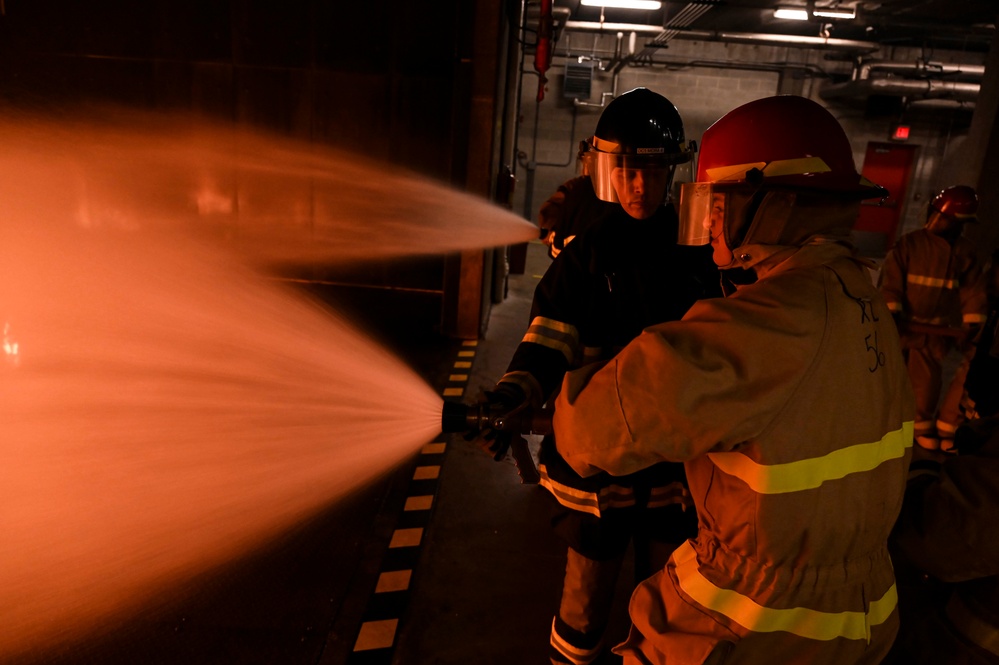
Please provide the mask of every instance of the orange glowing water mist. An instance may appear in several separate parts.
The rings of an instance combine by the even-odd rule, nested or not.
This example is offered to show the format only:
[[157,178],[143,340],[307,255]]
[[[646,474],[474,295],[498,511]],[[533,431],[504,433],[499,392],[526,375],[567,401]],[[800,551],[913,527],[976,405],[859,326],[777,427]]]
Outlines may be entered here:
[[[343,496],[403,460],[439,432],[441,398],[417,374],[335,314],[247,267],[248,263],[321,257],[336,261],[504,244],[533,237],[535,227],[488,203],[395,173],[379,179],[377,166],[248,134],[240,138],[243,151],[233,157],[234,136],[201,131],[173,134],[0,123],[0,425],[0,661],[47,641],[76,637],[110,615],[135,606],[170,584],[218,564]],[[281,216],[294,192],[306,197],[308,214]]]

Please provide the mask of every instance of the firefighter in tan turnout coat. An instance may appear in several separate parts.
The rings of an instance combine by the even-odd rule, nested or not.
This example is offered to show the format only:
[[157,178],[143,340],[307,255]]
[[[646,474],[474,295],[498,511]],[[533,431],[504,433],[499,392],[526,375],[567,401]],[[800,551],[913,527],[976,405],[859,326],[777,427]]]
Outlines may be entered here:
[[[962,236],[964,225],[977,219],[978,198],[974,188],[959,185],[946,188],[937,194],[930,204],[925,227],[902,236],[887,255],[880,274],[880,288],[887,305],[898,322],[904,351],[916,401],[915,435],[917,443],[926,449],[951,451],[956,430],[964,419],[959,407],[963,386],[974,347],[973,341],[985,320],[988,305],[987,290],[974,245]],[[941,401],[943,366],[946,356],[955,347],[961,352],[962,358]]]
[[568,373],[553,414],[560,452],[579,474],[628,473],[663,460],[684,461],[699,520],[699,534],[676,550],[665,568],[636,588],[629,605],[633,628],[627,641],[615,649],[630,663],[681,665],[708,663],[878,664],[891,645],[898,628],[896,588],[886,540],[899,511],[912,444],[913,399],[892,317],[847,240],[861,199],[883,196],[883,190],[858,176],[847,137],[835,119],[819,105],[801,97],[781,96],[754,101],[730,112],[704,133],[697,182],[683,186],[680,223],[691,222],[688,243],[707,228],[716,263],[739,285],[725,298],[698,301],[680,321],[650,327],[608,363]]

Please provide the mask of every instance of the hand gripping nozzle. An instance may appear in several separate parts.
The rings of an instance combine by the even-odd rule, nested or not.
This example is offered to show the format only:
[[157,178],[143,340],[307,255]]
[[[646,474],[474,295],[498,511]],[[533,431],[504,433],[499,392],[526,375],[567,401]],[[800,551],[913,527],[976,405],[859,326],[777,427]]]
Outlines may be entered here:
[[469,433],[490,429],[513,434],[510,445],[510,451],[516,463],[523,482],[527,484],[538,484],[540,477],[524,435],[529,434],[545,435],[552,431],[551,411],[547,409],[536,409],[526,408],[507,413],[501,406],[484,401],[468,404],[445,400],[442,411],[442,432],[447,433]]

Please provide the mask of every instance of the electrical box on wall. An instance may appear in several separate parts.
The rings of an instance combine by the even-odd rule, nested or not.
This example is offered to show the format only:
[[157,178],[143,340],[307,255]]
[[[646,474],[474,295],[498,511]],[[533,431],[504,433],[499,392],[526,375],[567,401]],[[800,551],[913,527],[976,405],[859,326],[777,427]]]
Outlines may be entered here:
[[592,61],[581,62],[567,61],[565,68],[565,72],[563,84],[563,97],[567,98],[582,99],[589,99],[591,94],[593,73],[593,65]]

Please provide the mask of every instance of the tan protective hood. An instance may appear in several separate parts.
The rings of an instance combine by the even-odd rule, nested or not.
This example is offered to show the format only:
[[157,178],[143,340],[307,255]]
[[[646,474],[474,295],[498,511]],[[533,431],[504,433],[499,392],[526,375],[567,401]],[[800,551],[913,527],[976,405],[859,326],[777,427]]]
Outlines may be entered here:
[[850,232],[859,211],[860,201],[843,201],[825,196],[788,190],[773,190],[765,193],[740,241],[741,227],[745,226],[749,205],[733,206],[732,215],[726,221],[726,238],[733,250],[733,264],[721,268],[750,268],[786,249],[807,245],[818,237],[824,242],[837,242],[850,243]]

